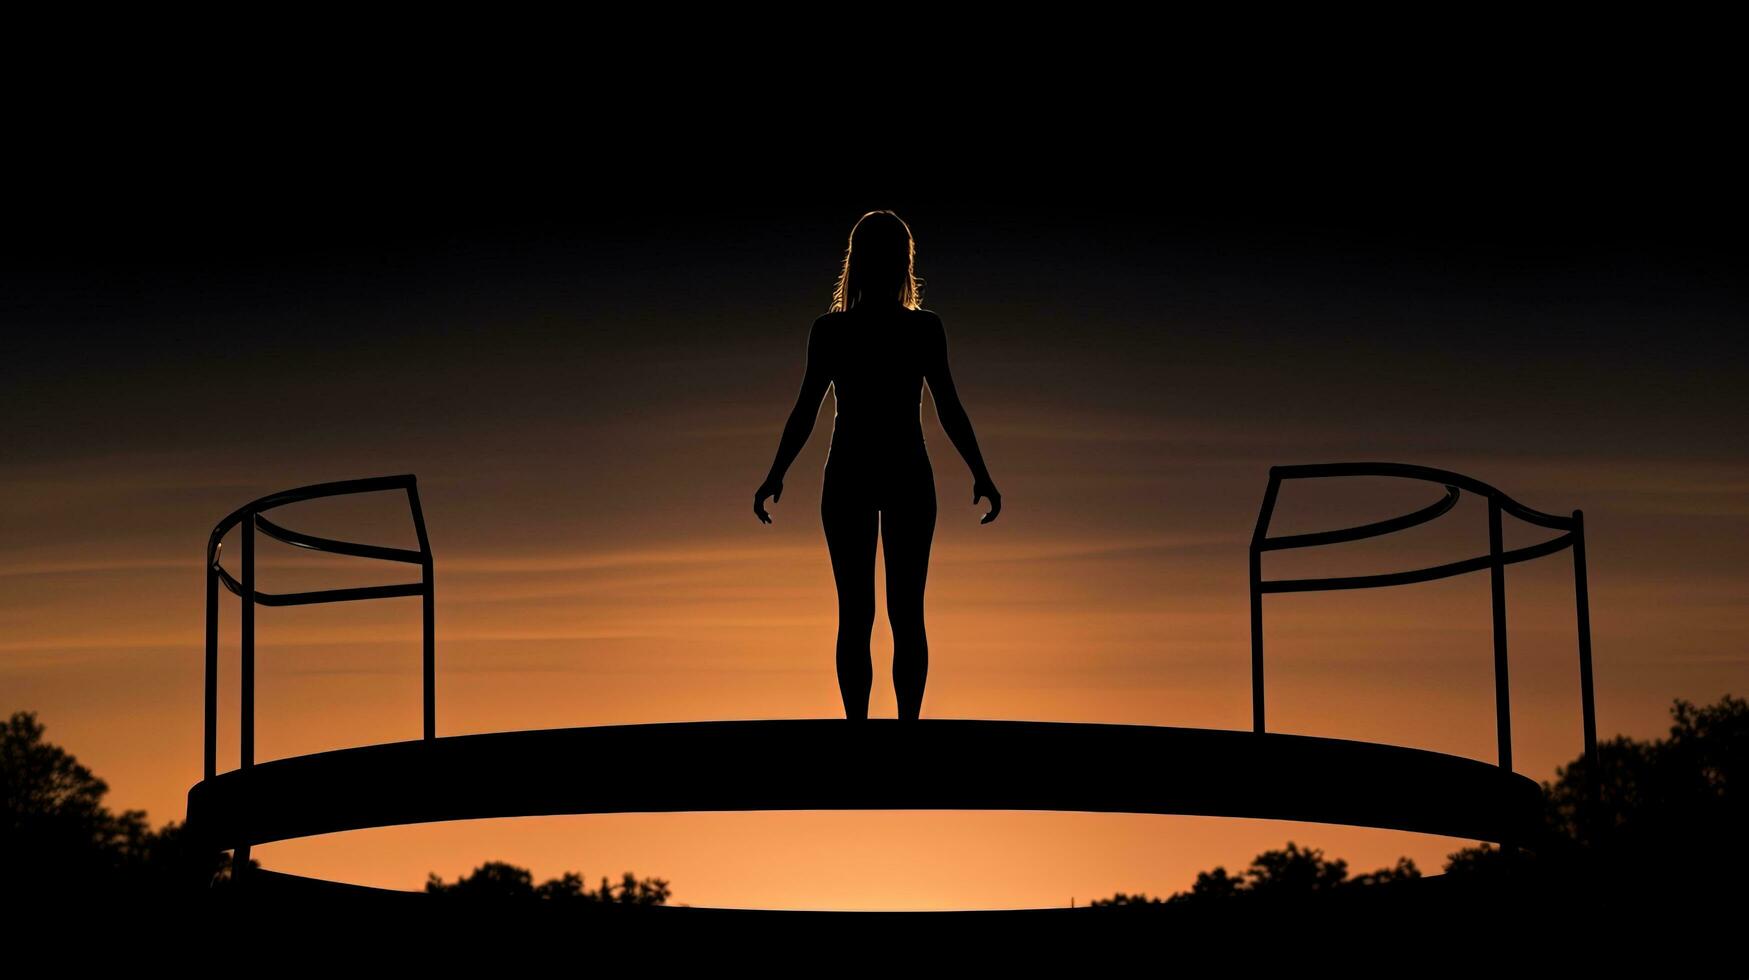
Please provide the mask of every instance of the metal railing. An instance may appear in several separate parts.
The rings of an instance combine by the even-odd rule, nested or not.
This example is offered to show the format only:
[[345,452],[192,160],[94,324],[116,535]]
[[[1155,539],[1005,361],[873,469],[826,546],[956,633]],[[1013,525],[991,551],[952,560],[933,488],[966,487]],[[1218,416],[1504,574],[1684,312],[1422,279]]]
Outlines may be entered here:
[[[1254,731],[1265,732],[1262,603],[1263,594],[1371,588],[1430,581],[1486,569],[1490,572],[1499,767],[1511,771],[1512,764],[1504,573],[1505,566],[1572,548],[1573,556],[1585,759],[1591,770],[1596,769],[1596,736],[1583,515],[1576,509],[1569,518],[1545,513],[1524,506],[1488,484],[1454,472],[1409,464],[1358,462],[1271,467],[1266,493],[1249,549],[1249,577]],[[1486,554],[1422,568],[1382,574],[1317,578],[1265,580],[1261,574],[1261,555],[1267,551],[1302,548],[1368,539],[1428,523],[1451,511],[1465,489],[1488,500],[1489,549]],[[1395,518],[1331,531],[1270,537],[1268,532],[1281,483],[1285,480],[1378,475],[1443,484],[1446,495],[1431,505]],[[1502,514],[1508,514],[1527,523],[1565,533],[1536,544],[1509,550],[1503,547]]]
[[[435,739],[434,627],[433,560],[413,475],[400,475],[309,485],[255,499],[227,516],[214,527],[206,549],[205,701],[204,775],[208,780],[216,775],[218,696],[218,588],[220,583],[242,599],[240,634],[240,769],[254,765],[254,692],[255,606],[288,606],[382,598],[420,596],[423,602],[423,738]],[[288,504],[317,498],[393,490],[405,490],[418,540],[418,551],[335,540],[295,531],[268,520],[262,512]],[[295,547],[328,553],[413,564],[421,567],[421,581],[413,583],[275,594],[256,590],[255,531]],[[222,539],[234,527],[240,528],[240,580],[221,565]]]

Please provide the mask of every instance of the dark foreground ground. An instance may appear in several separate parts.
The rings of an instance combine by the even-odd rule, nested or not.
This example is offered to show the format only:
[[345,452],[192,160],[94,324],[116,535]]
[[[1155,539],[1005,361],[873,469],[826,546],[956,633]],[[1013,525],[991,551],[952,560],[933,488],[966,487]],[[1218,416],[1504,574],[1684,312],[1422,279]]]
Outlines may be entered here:
[[587,974],[596,955],[635,961],[651,972],[733,969],[737,972],[891,969],[989,973],[1080,965],[1081,969],[1170,972],[1174,965],[1223,963],[1222,972],[1247,973],[1260,966],[1372,974],[1443,974],[1455,963],[1539,964],[1546,969],[1740,975],[1744,903],[1734,881],[1610,878],[1555,880],[1537,873],[1482,879],[1435,876],[1375,890],[1288,900],[1240,899],[1208,903],[980,912],[848,913],[467,901],[294,879],[258,872],[253,888],[140,905],[96,899],[22,907],[18,940],[67,950],[90,936],[88,954],[100,958],[146,951],[173,958],[179,948],[252,969],[279,960],[343,965],[433,963],[459,971],[561,968]]

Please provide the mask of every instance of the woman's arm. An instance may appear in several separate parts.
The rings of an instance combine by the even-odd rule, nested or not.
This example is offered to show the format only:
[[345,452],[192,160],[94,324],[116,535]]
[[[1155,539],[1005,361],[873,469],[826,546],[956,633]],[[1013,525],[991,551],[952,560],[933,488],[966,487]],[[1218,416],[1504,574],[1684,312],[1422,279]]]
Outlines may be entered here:
[[826,318],[820,317],[810,328],[804,377],[794,406],[786,422],[772,466],[767,477],[755,495],[754,512],[763,523],[770,523],[771,519],[762,504],[769,496],[775,502],[781,499],[783,477],[810,437],[820,406],[830,382],[829,366],[825,355],[822,322]]
[[995,520],[1001,509],[1001,496],[989,474],[980,452],[972,424],[957,393],[949,366],[945,330],[938,316],[931,312],[929,316],[925,376],[936,405],[937,413],[944,430],[969,467],[974,478],[973,503],[984,497],[990,501],[991,509],[980,521],[985,524]]

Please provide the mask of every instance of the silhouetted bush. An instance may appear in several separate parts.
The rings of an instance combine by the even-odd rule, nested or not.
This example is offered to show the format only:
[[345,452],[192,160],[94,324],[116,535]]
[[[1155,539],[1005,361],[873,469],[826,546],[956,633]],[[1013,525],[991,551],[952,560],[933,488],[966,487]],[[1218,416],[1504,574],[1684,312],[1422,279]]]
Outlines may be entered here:
[[616,886],[604,876],[598,889],[590,890],[579,873],[569,872],[535,886],[531,871],[503,862],[487,862],[470,874],[448,884],[435,874],[429,875],[425,891],[430,894],[462,899],[498,901],[509,900],[537,900],[560,903],[664,905],[671,893],[667,880],[652,878],[639,879],[628,870]]
[[1543,782],[1545,806],[1540,838],[1512,861],[1492,846],[1468,847],[1450,856],[1447,873],[1473,876],[1539,869],[1543,873],[1632,878],[1655,876],[1676,880],[1693,875],[1738,877],[1749,863],[1739,838],[1749,821],[1742,790],[1749,753],[1749,701],[1727,695],[1715,704],[1702,707],[1678,698],[1671,707],[1672,723],[1668,737],[1645,742],[1622,736],[1599,742],[1595,770],[1582,755],[1556,770],[1556,780]]
[[225,878],[225,870],[216,854],[203,859],[193,851],[185,825],[172,822],[153,832],[142,810],[114,813],[102,804],[108,785],[63,749],[43,739],[45,729],[33,712],[14,712],[0,729],[0,881],[11,895],[91,897],[192,887]]
[[1364,888],[1374,888],[1419,878],[1420,872],[1411,860],[1403,858],[1393,867],[1350,878],[1345,860],[1325,860],[1322,850],[1300,847],[1290,840],[1284,849],[1267,851],[1258,855],[1244,872],[1233,876],[1223,866],[1199,874],[1191,890],[1163,898],[1118,893],[1110,898],[1092,901],[1092,906],[1151,905],[1223,902],[1242,899],[1272,901],[1296,900]]
[[[1622,736],[1599,743],[1595,770],[1581,754],[1544,783],[1542,826],[1523,851],[1510,854],[1490,845],[1463,848],[1449,855],[1444,874],[1455,882],[1488,882],[1515,875],[1538,882],[1599,883],[1620,888],[1677,886],[1692,894],[1705,893],[1718,883],[1741,881],[1749,861],[1741,836],[1749,820],[1742,789],[1749,760],[1749,702],[1726,694],[1717,704],[1700,707],[1681,699],[1673,701],[1670,736],[1646,742]],[[1207,903],[1268,896],[1279,898],[1368,891],[1421,878],[1419,870],[1405,857],[1394,867],[1348,878],[1345,862],[1324,860],[1319,850],[1302,850],[1290,841],[1284,850],[1261,853],[1246,872],[1233,876],[1221,867],[1199,874],[1191,889],[1163,899],[1120,893],[1091,905]]]

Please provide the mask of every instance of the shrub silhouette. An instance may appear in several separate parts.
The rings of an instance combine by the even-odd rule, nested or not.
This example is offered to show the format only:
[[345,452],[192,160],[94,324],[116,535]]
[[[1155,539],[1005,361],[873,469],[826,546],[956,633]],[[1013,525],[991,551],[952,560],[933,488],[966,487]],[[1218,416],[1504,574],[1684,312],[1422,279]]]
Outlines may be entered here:
[[1221,866],[1199,874],[1191,890],[1164,898],[1118,893],[1109,898],[1092,901],[1092,906],[1149,905],[1222,902],[1241,899],[1272,900],[1291,900],[1364,888],[1373,888],[1419,878],[1421,873],[1411,860],[1403,858],[1393,867],[1349,878],[1346,861],[1325,859],[1320,849],[1300,847],[1290,840],[1283,849],[1267,851],[1258,855],[1244,872],[1234,876]]
[[[1678,879],[1742,880],[1749,861],[1738,840],[1749,819],[1742,788],[1749,768],[1749,701],[1726,694],[1716,703],[1702,707],[1681,699],[1673,701],[1669,736],[1645,742],[1621,735],[1599,744],[1595,769],[1582,755],[1556,770],[1556,779],[1543,782],[1545,807],[1538,839],[1529,853],[1511,856],[1490,845],[1463,848],[1449,855],[1443,872],[1452,878],[1472,881],[1525,873],[1572,881],[1596,880],[1600,875],[1628,887]],[[1120,893],[1089,903],[1096,906],[1218,902],[1259,897],[1285,898],[1371,890],[1419,878],[1422,874],[1406,857],[1390,868],[1349,878],[1344,861],[1325,861],[1320,850],[1300,848],[1290,841],[1284,849],[1260,853],[1245,872],[1234,876],[1221,867],[1199,873],[1191,889],[1165,898]]]
[[109,787],[73,756],[44,738],[45,729],[33,711],[14,712],[0,727],[0,876],[14,895],[31,894],[62,897],[111,895],[166,890],[182,885],[207,885],[228,882],[228,860],[219,855],[197,858],[185,825],[173,822],[154,832],[141,809],[114,813],[102,803]]
[[446,883],[435,873],[429,875],[425,891],[430,894],[460,899],[501,901],[508,900],[537,900],[561,903],[656,905],[665,904],[670,894],[669,882],[655,878],[638,879],[631,871],[626,871],[617,886],[604,876],[598,889],[590,890],[579,873],[569,872],[535,886],[531,871],[503,862],[488,862],[452,883]]

